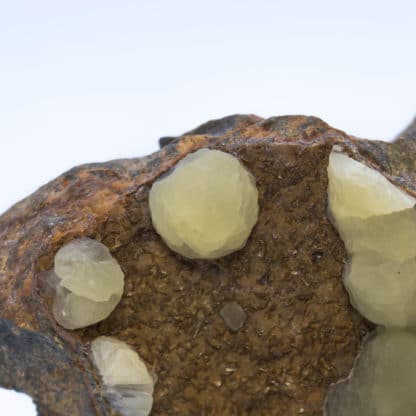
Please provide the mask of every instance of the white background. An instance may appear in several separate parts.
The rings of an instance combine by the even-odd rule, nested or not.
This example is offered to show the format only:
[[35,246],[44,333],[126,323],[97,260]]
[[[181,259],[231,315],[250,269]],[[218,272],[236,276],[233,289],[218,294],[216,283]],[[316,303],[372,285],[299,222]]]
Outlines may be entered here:
[[[335,127],[361,137],[389,140],[405,127],[416,113],[416,2],[411,0],[379,1],[351,0],[346,1],[212,0],[208,1],[164,0],[108,1],[104,0],[38,1],[0,0],[0,212],[59,174],[77,164],[123,157],[136,157],[157,150],[157,138],[164,135],[176,135],[210,119],[236,113],[254,113],[263,117],[286,114],[317,115]],[[3,414],[23,416],[33,414],[13,407],[19,402],[0,395],[0,407]]]

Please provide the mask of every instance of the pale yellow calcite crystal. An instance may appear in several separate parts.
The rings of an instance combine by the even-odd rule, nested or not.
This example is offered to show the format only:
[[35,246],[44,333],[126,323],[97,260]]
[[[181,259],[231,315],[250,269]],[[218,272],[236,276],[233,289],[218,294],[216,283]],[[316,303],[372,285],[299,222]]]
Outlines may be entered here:
[[413,207],[416,200],[395,186],[377,171],[351,158],[344,154],[333,151],[330,155],[328,168],[329,186],[329,190],[328,194],[331,211],[337,223],[345,217],[366,218],[378,215],[385,215],[394,212]]
[[88,326],[96,323],[108,317],[120,300],[123,292],[124,282],[124,275],[118,263],[111,255],[107,247],[96,240],[84,238],[74,240],[61,248],[55,256],[56,292],[53,308],[54,316],[58,323],[68,329],[74,329]]
[[147,369],[146,365],[132,347],[121,341],[111,337],[102,336],[95,339],[91,344],[92,358],[103,380],[104,388],[104,393],[114,408],[124,416],[149,416],[153,403],[154,379]]
[[245,244],[258,217],[258,194],[253,177],[236,158],[229,154],[216,150],[202,149],[188,155],[179,162],[170,174],[154,183],[150,192],[149,201],[153,225],[169,247],[173,250],[188,258],[203,258],[208,259],[221,257],[242,248]]
[[414,392],[414,386],[416,386],[416,335],[400,331],[382,330],[367,342],[349,378],[332,386],[328,393],[325,406],[325,416],[416,416],[416,396]]
[[352,304],[370,321],[388,327],[416,327],[416,220],[415,199],[396,187],[377,171],[366,166],[343,154],[332,152],[330,156],[328,170],[329,185],[328,194],[330,214],[345,244],[350,257],[349,263],[345,270],[344,283],[349,293]]

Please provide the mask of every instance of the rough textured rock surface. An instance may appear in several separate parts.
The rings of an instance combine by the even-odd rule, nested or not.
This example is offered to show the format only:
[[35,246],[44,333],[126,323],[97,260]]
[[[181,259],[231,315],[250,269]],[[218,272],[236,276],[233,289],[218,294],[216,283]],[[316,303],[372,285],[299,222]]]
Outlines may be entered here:
[[[394,143],[372,142],[353,138],[315,118],[298,116],[276,117],[265,120],[255,116],[233,116],[208,123],[179,138],[171,138],[159,152],[144,158],[86,165],[72,169],[13,207],[0,218],[0,385],[26,392],[36,401],[40,415],[113,415],[113,411],[100,393],[99,378],[88,356],[89,342],[100,335],[114,336],[132,345],[158,376],[154,397],[153,415],[320,415],[328,386],[349,373],[363,337],[371,328],[351,307],[341,281],[342,269],[347,256],[343,243],[327,217],[327,164],[332,145],[337,144],[350,156],[382,172],[389,180],[416,196],[416,140],[411,129]],[[148,194],[152,183],[188,153],[202,147],[223,150],[236,156],[255,176],[259,193],[259,219],[244,249],[216,261],[187,261],[170,251],[153,229],[149,215]],[[109,319],[85,330],[67,331],[57,325],[51,315],[52,298],[45,280],[45,271],[52,268],[54,255],[63,244],[77,237],[88,237],[103,241],[120,264],[125,274],[124,297]],[[233,301],[241,305],[248,317],[238,332],[228,330],[219,312],[225,304]]]

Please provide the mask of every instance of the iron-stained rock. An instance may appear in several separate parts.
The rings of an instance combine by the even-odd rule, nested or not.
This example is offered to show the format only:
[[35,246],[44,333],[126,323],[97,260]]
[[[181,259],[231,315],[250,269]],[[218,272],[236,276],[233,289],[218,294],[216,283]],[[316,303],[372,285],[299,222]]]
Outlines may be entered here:
[[[342,240],[327,216],[328,159],[333,146],[358,161],[368,164],[409,195],[416,196],[415,137],[407,134],[393,144],[355,139],[315,118],[298,116],[263,119],[253,116],[237,116],[210,123],[174,140],[149,157],[86,165],[72,169],[13,207],[0,217],[0,315],[4,324],[0,328],[0,338],[7,349],[0,348],[0,385],[28,392],[34,399],[42,416],[61,414],[74,416],[113,415],[113,411],[100,392],[99,376],[86,353],[89,342],[99,336],[113,336],[127,341],[158,374],[152,415],[201,414],[275,416],[321,415],[325,395],[330,384],[349,374],[363,337],[372,328],[350,305],[340,277],[347,254]],[[201,148],[217,149],[234,155],[256,177],[259,207],[258,221],[244,248],[223,258],[208,261],[184,259],[171,251],[152,227],[148,203],[149,191],[153,183],[188,154]],[[51,314],[53,298],[43,272],[53,268],[54,255],[62,245],[83,236],[105,243],[126,273],[124,295],[114,312],[105,320],[95,326],[68,332],[57,325]],[[240,331],[230,332],[217,312],[231,299],[243,306],[249,317]]]

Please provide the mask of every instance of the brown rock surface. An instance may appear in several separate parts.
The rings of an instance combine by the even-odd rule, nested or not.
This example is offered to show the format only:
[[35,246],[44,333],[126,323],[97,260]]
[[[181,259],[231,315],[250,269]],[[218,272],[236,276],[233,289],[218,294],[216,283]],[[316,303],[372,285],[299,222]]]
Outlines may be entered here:
[[[89,342],[99,335],[115,336],[133,345],[158,376],[152,415],[320,415],[327,386],[348,374],[363,337],[371,328],[351,307],[341,281],[342,268],[347,256],[342,242],[327,217],[326,202],[328,155],[333,145],[338,144],[354,158],[380,170],[389,180],[416,196],[416,136],[411,127],[393,144],[355,139],[315,118],[302,116],[276,117],[264,120],[255,116],[232,116],[207,123],[179,138],[164,138],[161,151],[146,157],[77,167],[62,175],[0,216],[0,385],[29,393],[34,398],[40,415],[113,415],[112,410],[100,393],[100,382],[88,356]],[[258,182],[260,211],[259,220],[245,248],[218,261],[193,261],[182,258],[169,250],[155,232],[150,221],[148,195],[152,182],[188,153],[201,147],[209,147],[233,153],[252,172]],[[125,291],[121,303],[106,321],[84,330],[66,331],[55,323],[51,315],[51,295],[44,272],[52,268],[54,254],[65,243],[76,237],[90,237],[103,241],[119,261],[126,275]],[[225,303],[237,301],[247,315],[244,326],[235,333],[228,329],[219,313]]]

